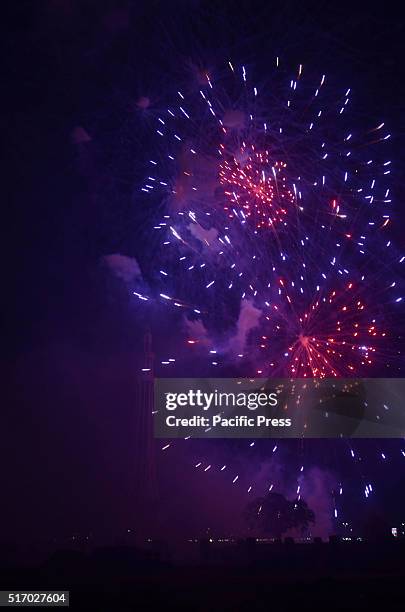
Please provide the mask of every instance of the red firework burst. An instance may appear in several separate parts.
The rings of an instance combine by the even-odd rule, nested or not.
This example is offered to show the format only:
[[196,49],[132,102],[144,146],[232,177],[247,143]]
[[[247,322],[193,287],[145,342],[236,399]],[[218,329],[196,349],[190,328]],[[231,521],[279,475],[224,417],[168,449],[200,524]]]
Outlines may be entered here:
[[[283,312],[282,317],[288,343],[288,373],[294,377],[317,377],[321,378],[345,376],[354,376],[367,367],[371,366],[380,341],[386,336],[386,332],[379,329],[377,321],[368,311],[360,290],[351,282],[339,290],[333,289],[324,297],[317,297],[308,308],[303,309],[298,299],[293,299],[285,290],[284,283],[281,279],[280,284],[288,304],[288,310]],[[274,305],[276,317],[268,316],[269,321],[278,320],[281,308]],[[260,348],[270,348],[270,343],[263,343],[263,335]],[[277,333],[282,333],[283,325],[276,324]],[[268,339],[274,338],[274,332]]]
[[225,145],[220,145],[224,158],[219,167],[219,178],[221,185],[225,187],[225,194],[227,202],[224,208],[230,218],[237,216],[238,209],[243,219],[251,218],[257,228],[271,227],[282,219],[287,214],[289,206],[294,204],[295,198],[293,191],[288,187],[284,171],[286,167],[286,163],[282,161],[272,161],[269,150],[256,150],[254,145],[247,146],[244,142],[241,148],[232,155],[225,156]]

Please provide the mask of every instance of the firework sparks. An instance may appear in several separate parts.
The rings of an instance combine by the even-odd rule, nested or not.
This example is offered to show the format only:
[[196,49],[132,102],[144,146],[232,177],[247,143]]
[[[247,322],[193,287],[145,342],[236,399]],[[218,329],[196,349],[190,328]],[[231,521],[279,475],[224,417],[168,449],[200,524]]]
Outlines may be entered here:
[[219,167],[219,181],[225,188],[224,194],[229,201],[229,205],[223,207],[230,219],[235,218],[235,209],[238,210],[243,223],[247,219],[252,218],[256,228],[270,227],[285,216],[289,205],[294,205],[294,193],[286,186],[286,177],[280,173],[286,168],[286,163],[277,161],[272,164],[268,150],[256,151],[253,144],[249,149],[244,146],[240,149],[239,154],[235,154],[224,160]]
[[[301,64],[292,79],[284,76],[277,57],[271,98],[257,83],[252,83],[245,67],[229,62],[224,76],[206,75],[206,81],[196,96],[178,91],[177,101],[161,113],[156,127],[160,153],[151,161],[147,179],[141,189],[164,212],[154,227],[161,239],[154,258],[159,273],[155,275],[156,284],[146,297],[142,290],[134,293],[142,302],[180,309],[193,336],[185,339],[186,348],[206,355],[207,373],[216,368],[246,376],[335,377],[360,377],[398,364],[395,327],[402,298],[397,268],[405,262],[405,256],[397,252],[389,234],[392,219],[390,178],[391,162],[385,148],[390,136],[382,122],[363,130],[350,122],[350,88],[339,93],[329,89],[325,75],[312,80]],[[306,488],[302,464],[297,475],[296,495],[299,500]],[[196,463],[206,472],[230,470],[206,461]],[[341,512],[333,493],[333,515],[336,520]],[[367,479],[363,488],[366,499],[374,490]],[[235,472],[228,477],[234,485],[243,479]],[[362,459],[351,447],[351,459],[357,463]],[[247,445],[252,453],[256,444]]]

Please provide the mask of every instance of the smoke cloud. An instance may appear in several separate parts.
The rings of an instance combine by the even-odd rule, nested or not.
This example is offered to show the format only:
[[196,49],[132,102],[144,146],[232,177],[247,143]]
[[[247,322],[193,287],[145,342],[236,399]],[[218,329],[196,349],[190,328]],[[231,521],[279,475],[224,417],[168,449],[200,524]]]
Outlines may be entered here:
[[142,274],[138,262],[133,258],[119,254],[112,254],[102,257],[103,261],[114,275],[127,283],[131,282],[135,279],[142,279]]
[[258,326],[262,314],[261,310],[255,307],[252,300],[247,299],[242,301],[239,315],[236,327],[236,333],[228,340],[226,352],[239,354],[244,352],[247,342],[249,333]]

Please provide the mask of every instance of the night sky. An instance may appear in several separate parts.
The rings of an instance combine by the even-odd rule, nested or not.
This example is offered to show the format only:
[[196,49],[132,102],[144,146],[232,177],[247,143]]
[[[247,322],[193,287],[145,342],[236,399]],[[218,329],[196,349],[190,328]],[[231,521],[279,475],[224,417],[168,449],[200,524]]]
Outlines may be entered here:
[[[72,533],[93,533],[101,539],[118,537],[134,524],[139,496],[135,481],[137,452],[134,446],[136,377],[142,363],[144,330],[152,325],[156,353],[175,341],[168,321],[156,320],[136,305],[126,285],[103,264],[103,257],[117,252],[137,260],[148,275],[153,217],[139,199],[139,187],[145,175],[145,163],[152,148],[151,117],[173,82],[185,83],[198,70],[234,58],[266,74],[269,58],[279,54],[288,62],[308,64],[315,72],[332,74],[334,79],[354,88],[356,113],[361,117],[376,117],[388,122],[392,132],[393,186],[397,244],[403,247],[404,155],[404,22],[397,10],[385,3],[364,9],[326,2],[293,3],[207,1],[129,2],[51,0],[10,4],[3,36],[7,65],[2,87],[8,108],[3,129],[6,135],[5,178],[10,187],[2,205],[6,244],[4,263],[11,289],[2,291],[6,313],[1,355],[5,377],[1,416],[2,512],[0,539],[24,540],[66,536]],[[209,481],[196,478],[191,466],[201,447],[176,451],[165,461],[158,460],[162,483],[159,520],[169,534],[175,521],[183,523],[182,537],[211,525],[219,531],[240,529],[239,507],[243,507],[243,493],[225,488],[217,475]],[[388,477],[376,460],[375,477],[383,482],[373,510],[392,520],[405,519],[403,462],[392,462]],[[333,451],[322,475],[313,472],[313,505],[327,487],[337,486],[337,473],[351,476],[351,465]],[[220,459],[231,450],[207,443],[204,452]],[[276,468],[295,465],[293,446]],[[142,97],[151,100],[151,115],[140,111]],[[77,143],[78,125],[90,139],[85,145]],[[254,465],[265,466],[265,452],[258,449]],[[353,477],[353,508],[359,494]],[[324,453],[320,442],[309,453]],[[333,527],[327,522],[322,533]],[[319,510],[323,517],[330,509]]]

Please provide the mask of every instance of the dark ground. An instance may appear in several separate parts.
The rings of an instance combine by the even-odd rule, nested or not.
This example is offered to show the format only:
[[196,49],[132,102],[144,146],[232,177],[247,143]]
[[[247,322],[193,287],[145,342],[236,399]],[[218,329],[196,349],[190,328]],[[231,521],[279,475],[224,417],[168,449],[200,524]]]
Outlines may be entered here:
[[192,563],[172,562],[157,553],[152,554],[129,547],[113,547],[97,549],[90,553],[74,551],[58,551],[44,564],[37,568],[5,569],[1,571],[0,587],[9,589],[46,590],[57,589],[70,591],[70,607],[76,610],[152,610],[156,609],[202,611],[264,610],[319,609],[330,610],[353,609],[361,610],[372,609],[403,610],[403,582],[405,578],[405,542],[361,543],[338,542],[306,544],[257,544],[249,540],[225,547],[203,542],[194,545],[199,548],[199,559]]

